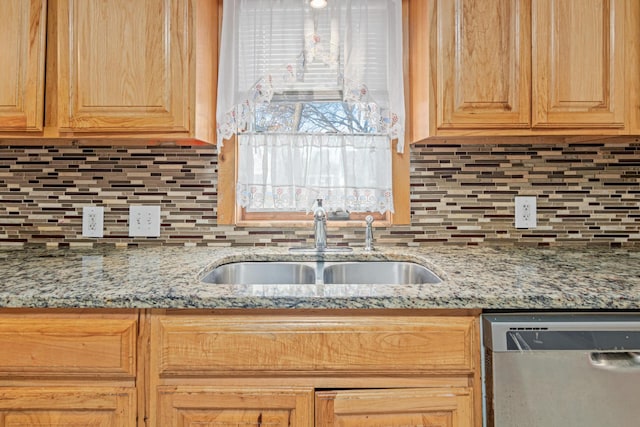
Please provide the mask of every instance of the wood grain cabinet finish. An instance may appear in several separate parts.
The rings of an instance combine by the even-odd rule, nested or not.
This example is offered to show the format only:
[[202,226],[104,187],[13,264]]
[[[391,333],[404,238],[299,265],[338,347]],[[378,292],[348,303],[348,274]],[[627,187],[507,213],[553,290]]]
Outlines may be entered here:
[[0,378],[33,377],[56,377],[60,378],[77,377],[134,379],[136,374],[137,317],[133,314],[106,314],[94,313],[37,315],[31,312],[27,314],[0,312]]
[[0,1],[0,59],[3,66],[0,72],[0,138],[74,138],[188,140],[215,142],[215,109],[217,70],[218,2],[209,0],[19,0]]
[[474,321],[472,317],[434,317],[408,316],[386,317],[369,316],[363,317],[337,316],[271,316],[267,315],[245,316],[168,316],[154,318],[154,335],[156,346],[151,352],[159,357],[158,366],[159,374],[166,377],[187,375],[210,376],[225,376],[243,373],[287,372],[312,374],[361,373],[453,372],[468,373],[473,370],[472,336]]
[[411,91],[411,139],[416,141],[432,136],[626,135],[631,132],[633,101],[637,96],[637,66],[624,58],[633,55],[632,47],[638,48],[634,27],[639,25],[636,1],[630,0],[435,0],[431,1],[409,1],[409,55]]
[[445,0],[437,2],[437,68],[437,127],[441,129],[472,128],[527,128],[531,127],[530,114],[531,105],[530,90],[531,35],[530,29],[531,13],[529,1],[516,0]]
[[537,0],[532,2],[533,10],[532,40],[533,54],[533,126],[537,128],[552,127],[587,128],[597,127],[606,128],[625,128],[625,0],[584,0],[576,1],[554,0]]
[[401,425],[405,426],[480,427],[479,325],[477,312],[440,312],[436,314],[368,311],[294,311],[142,310],[88,310],[2,309],[0,313],[0,427],[33,426],[37,427],[76,426],[116,427],[277,426],[288,427]]
[[135,310],[118,311],[100,310],[1,309],[0,314],[0,427],[32,426],[37,427],[83,426],[108,427],[133,427],[137,425],[138,405],[138,392],[136,382],[139,375],[137,362],[138,314]]
[[58,0],[56,13],[57,33],[57,101],[59,127],[63,131],[127,131],[136,130],[188,132],[191,96],[191,28],[189,2],[185,0],[149,0],[145,1],[115,0]]
[[47,0],[2,0],[0,4],[0,69],[0,131],[16,131],[25,132],[42,131],[43,127],[44,98],[46,17],[47,7]]
[[66,387],[22,387],[8,388],[0,387],[0,427],[74,427],[78,426],[87,427],[136,427],[135,388],[115,387],[102,388],[98,387]]
[[629,122],[629,133],[633,135],[640,135],[640,33],[640,2],[629,1],[626,5],[625,14],[625,30],[626,34],[625,41],[625,59],[626,81],[628,85],[625,88],[629,95],[629,100],[628,107],[630,117]]
[[414,427],[472,427],[472,397],[469,389],[445,388],[439,389],[358,390],[321,391],[316,393],[316,426],[365,427],[393,426]]
[[284,427],[313,427],[314,401],[313,388],[286,388],[262,387],[258,388],[218,387],[164,387],[159,390],[160,411],[156,426],[161,427],[190,427],[213,426],[220,427],[255,426]]
[[481,424],[478,331],[478,315],[441,313],[437,315],[383,314],[334,311],[328,313],[287,311],[277,313],[207,312],[152,310],[150,318],[149,387],[149,423],[154,426],[196,426],[204,425],[237,426],[338,426],[351,427],[398,426],[477,427]]

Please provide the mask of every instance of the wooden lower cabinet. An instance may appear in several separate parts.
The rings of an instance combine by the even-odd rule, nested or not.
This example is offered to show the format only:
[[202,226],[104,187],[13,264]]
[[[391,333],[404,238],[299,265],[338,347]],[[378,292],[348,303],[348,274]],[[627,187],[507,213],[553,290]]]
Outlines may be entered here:
[[339,427],[455,427],[472,427],[472,391],[467,388],[451,388],[327,390],[314,392],[312,388],[275,388],[271,387],[245,388],[193,387],[163,387],[158,390],[159,407],[158,426],[167,427],[200,427],[204,426],[229,427],[295,427],[332,426]]
[[137,375],[138,310],[101,310],[1,309],[0,314],[0,427],[136,427],[138,420],[138,390],[136,382]]
[[335,311],[330,313],[292,311],[275,313],[170,311],[154,310],[149,317],[149,427],[272,427],[481,427],[478,313],[402,314],[395,312],[388,314]]
[[158,389],[159,409],[157,426],[201,427],[205,426],[226,427],[259,427],[289,427],[296,426],[312,427],[314,408],[312,388],[276,388],[270,387],[248,388],[192,387],[162,387]]
[[353,390],[326,391],[316,392],[315,426],[357,427],[454,427],[473,427],[473,411],[471,390],[466,388],[424,388],[420,389]]
[[296,310],[268,311],[236,310],[54,310],[0,309],[0,427],[316,427],[481,427],[479,311]]
[[48,387],[0,387],[0,426],[5,427],[80,427],[104,427],[111,426],[115,427],[136,426],[136,387],[62,387],[50,386]]

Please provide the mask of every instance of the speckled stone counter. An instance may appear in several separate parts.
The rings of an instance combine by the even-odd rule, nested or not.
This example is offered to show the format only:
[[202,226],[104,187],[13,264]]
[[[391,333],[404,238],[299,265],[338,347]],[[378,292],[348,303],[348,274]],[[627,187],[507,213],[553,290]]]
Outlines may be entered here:
[[392,309],[425,308],[464,309],[640,309],[640,252],[620,249],[478,247],[435,247],[417,248],[379,248],[371,254],[357,249],[351,254],[325,254],[325,260],[409,260],[429,267],[443,279],[441,283],[416,285],[218,285],[203,283],[200,278],[204,272],[218,265],[241,260],[315,260],[315,255],[290,254],[285,248],[253,248],[159,247],[128,249],[64,250],[22,250],[0,249],[0,307],[207,308],[306,308],[329,309],[387,308]]

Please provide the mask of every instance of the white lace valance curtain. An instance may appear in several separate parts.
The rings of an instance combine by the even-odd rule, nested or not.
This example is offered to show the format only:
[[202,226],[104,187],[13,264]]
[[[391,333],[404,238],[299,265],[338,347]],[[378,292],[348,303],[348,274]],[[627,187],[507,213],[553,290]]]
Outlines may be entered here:
[[323,207],[330,211],[340,210],[354,212],[377,212],[393,211],[392,183],[391,170],[388,166],[391,162],[391,147],[386,136],[373,135],[354,138],[347,135],[303,135],[292,138],[288,135],[268,134],[240,134],[238,138],[238,171],[237,198],[241,206],[257,209],[282,209],[298,211],[310,210],[317,198],[323,199]]
[[366,112],[367,120],[375,125],[376,132],[398,140],[397,149],[402,153],[404,146],[404,104],[402,58],[402,0],[329,0],[326,9],[312,9],[307,0],[225,0],[223,4],[223,17],[219,75],[217,113],[217,143],[220,145],[233,134],[254,131],[255,105],[270,103],[274,95],[293,90],[327,91],[336,90],[340,92],[343,101],[352,105],[357,104],[360,111]]

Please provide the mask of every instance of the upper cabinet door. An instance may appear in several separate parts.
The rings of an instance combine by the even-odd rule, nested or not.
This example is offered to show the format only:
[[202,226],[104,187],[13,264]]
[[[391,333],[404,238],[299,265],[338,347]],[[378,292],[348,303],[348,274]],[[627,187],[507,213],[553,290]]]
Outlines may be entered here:
[[455,129],[530,128],[530,58],[531,54],[530,31],[530,2],[526,0],[439,0],[436,7],[437,37],[437,129]]
[[623,128],[625,124],[624,56],[625,18],[624,0],[583,0],[577,1],[555,0],[535,0],[533,4],[533,67],[533,127],[538,128],[552,127],[581,128]]
[[46,24],[46,0],[1,0],[0,5],[0,64],[0,131],[40,131],[43,127],[44,92],[44,71]]
[[139,131],[188,132],[190,124],[191,82],[191,12],[188,0],[59,0],[57,10],[57,123],[61,131],[84,132],[114,132]]

